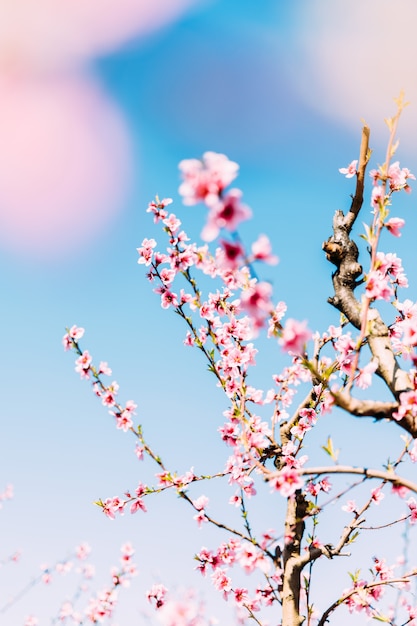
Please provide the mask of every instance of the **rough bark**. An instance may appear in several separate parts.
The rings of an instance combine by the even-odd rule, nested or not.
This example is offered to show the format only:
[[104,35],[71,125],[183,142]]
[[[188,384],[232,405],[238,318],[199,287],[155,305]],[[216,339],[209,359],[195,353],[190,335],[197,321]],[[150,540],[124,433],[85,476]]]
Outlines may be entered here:
[[287,511],[285,523],[285,543],[283,553],[283,566],[284,564],[282,599],[282,626],[299,626],[303,623],[304,619],[300,614],[300,596],[302,564],[300,561],[300,556],[301,544],[304,532],[305,526],[304,520],[306,516],[307,508],[307,502],[301,492],[297,491],[294,497],[287,500]]
[[333,223],[333,235],[322,245],[328,260],[336,266],[336,270],[333,274],[334,295],[327,300],[344,315],[354,327],[360,330],[362,326],[363,316],[367,315],[366,331],[364,337],[377,364],[376,374],[385,382],[393,397],[393,401],[384,403],[380,401],[362,401],[354,399],[348,394],[341,392],[334,395],[336,404],[356,416],[368,416],[378,419],[391,419],[415,438],[417,434],[417,419],[407,416],[400,421],[394,420],[392,413],[397,409],[400,394],[411,389],[409,374],[401,368],[395,356],[389,336],[389,329],[382,319],[378,310],[370,306],[365,311],[364,304],[356,298],[354,292],[361,282],[362,268],[358,260],[359,254],[357,246],[349,235],[362,206],[363,200],[364,176],[370,152],[368,147],[369,129],[365,126],[363,130],[355,196],[353,197],[351,207],[346,216],[339,209],[335,212]]

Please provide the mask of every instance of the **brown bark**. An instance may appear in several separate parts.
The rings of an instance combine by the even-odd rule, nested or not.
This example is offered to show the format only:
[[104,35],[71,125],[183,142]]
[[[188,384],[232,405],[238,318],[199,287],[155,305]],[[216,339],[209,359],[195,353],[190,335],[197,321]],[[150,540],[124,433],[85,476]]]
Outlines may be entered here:
[[377,309],[370,306],[366,312],[363,304],[355,297],[354,290],[362,283],[359,279],[362,273],[362,268],[358,260],[359,254],[356,244],[350,237],[350,233],[363,203],[364,176],[370,152],[368,147],[369,129],[365,126],[363,130],[355,196],[353,197],[351,207],[346,216],[339,209],[335,212],[333,223],[333,235],[322,245],[328,260],[336,266],[333,276],[334,295],[327,300],[344,315],[355,328],[361,329],[363,316],[367,314],[366,332],[363,339],[369,346],[373,357],[377,363],[376,373],[386,384],[393,396],[393,401],[385,403],[378,401],[362,401],[354,399],[348,394],[341,392],[334,395],[336,404],[356,416],[369,416],[378,419],[389,419],[394,421],[415,438],[417,434],[417,420],[409,416],[404,417],[400,422],[393,419],[392,414],[397,409],[400,394],[411,389],[409,374],[401,368],[395,356],[389,336],[389,329],[382,319]]
[[307,502],[301,492],[297,491],[294,497],[288,499],[287,504],[287,511],[285,523],[285,544],[283,554],[284,571],[283,576],[282,605],[282,626],[299,626],[303,623],[304,619],[300,614],[300,596],[302,564],[300,558],[301,544],[305,527],[304,521],[307,509]]

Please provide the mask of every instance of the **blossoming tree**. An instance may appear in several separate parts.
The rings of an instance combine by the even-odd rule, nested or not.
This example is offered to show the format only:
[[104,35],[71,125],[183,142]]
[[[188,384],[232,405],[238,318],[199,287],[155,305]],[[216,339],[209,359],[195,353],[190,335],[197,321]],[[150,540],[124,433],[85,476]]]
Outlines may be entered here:
[[[388,539],[401,526],[408,542],[408,528],[417,522],[417,483],[412,478],[417,456],[417,304],[401,295],[408,283],[400,258],[394,253],[380,251],[381,236],[385,230],[395,243],[405,222],[390,207],[397,193],[410,191],[411,172],[395,161],[397,124],[405,103],[400,96],[395,116],[388,120],[389,139],[384,163],[369,172],[372,185],[370,222],[360,234],[367,246],[359,263],[359,248],[352,234],[363,205],[366,169],[371,156],[368,127],[363,127],[359,158],[339,171],[356,183],[349,211],[335,211],[332,233],[322,246],[331,265],[334,294],[328,299],[336,313],[333,326],[312,333],[307,322],[288,316],[285,302],[276,302],[270,282],[260,279],[262,264],[276,264],[268,237],[261,235],[247,248],[238,233],[239,223],[252,217],[250,209],[242,202],[242,191],[229,187],[238,174],[238,165],[222,154],[207,152],[201,158],[181,161],[182,183],[179,190],[185,205],[205,204],[208,216],[201,234],[203,245],[190,241],[177,215],[169,211],[172,200],[156,198],[147,208],[155,223],[161,225],[166,241],[159,252],[154,238],[145,238],[138,249],[139,263],[147,268],[147,276],[164,309],[175,312],[184,322],[185,344],[199,352],[225,397],[225,423],[218,430],[224,444],[225,462],[215,475],[195,474],[193,469],[175,471],[159,456],[157,444],[145,438],[146,424],[136,423],[136,402],[119,402],[117,382],[108,382],[111,371],[105,362],[96,364],[81,342],[85,330],[74,325],[66,331],[63,345],[77,354],[76,371],[92,384],[93,392],[110,412],[117,427],[136,438],[136,455],[155,465],[155,483],[133,485],[130,492],[96,501],[109,519],[125,511],[146,513],[148,496],[174,489],[200,525],[218,527],[220,544],[212,549],[204,547],[194,556],[200,574],[207,577],[228,602],[235,604],[239,623],[321,626],[339,622],[338,613],[344,605],[357,618],[356,612],[393,626],[417,624],[417,606],[412,585],[417,569],[409,561],[405,547],[392,563],[385,558],[380,537],[377,544],[378,554],[369,562],[361,562],[361,539],[384,526]],[[319,443],[313,437],[323,419],[330,430],[343,410],[353,418],[371,418],[392,432],[391,458],[377,466],[341,464],[332,434]],[[266,334],[287,356],[287,364],[260,390],[251,381],[261,334]],[[240,510],[241,524],[234,526],[213,516],[202,486],[211,479],[224,480],[231,488],[229,505]],[[175,609],[163,584],[157,584],[148,591],[148,599],[172,626],[210,623],[200,614]],[[250,521],[259,493],[267,490],[276,502],[273,518],[266,520],[263,532],[255,532]],[[350,579],[324,607],[321,587],[333,567],[350,571]],[[386,503],[389,520],[383,523],[377,520]]]

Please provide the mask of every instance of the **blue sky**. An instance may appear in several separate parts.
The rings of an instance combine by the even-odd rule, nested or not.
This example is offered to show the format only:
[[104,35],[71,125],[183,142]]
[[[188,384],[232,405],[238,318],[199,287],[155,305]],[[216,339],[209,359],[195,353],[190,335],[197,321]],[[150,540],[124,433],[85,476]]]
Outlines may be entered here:
[[[215,532],[198,531],[187,509],[171,495],[153,499],[148,515],[127,516],[110,523],[92,503],[96,499],[120,494],[150,474],[149,465],[137,464],[132,438],[116,430],[109,415],[73,370],[73,356],[64,353],[60,342],[66,326],[76,324],[87,328],[82,344],[98,360],[108,361],[120,386],[120,398],[135,400],[147,435],[171,466],[183,472],[193,465],[201,472],[214,471],[226,456],[216,432],[228,403],[214,384],[197,354],[181,345],[185,331],[171,312],[162,310],[137,261],[136,249],[147,235],[163,241],[145,209],[155,195],[174,197],[174,207],[191,237],[198,237],[205,219],[203,207],[181,207],[178,195],[178,162],[210,150],[222,152],[241,165],[237,182],[255,217],[242,227],[242,238],[250,243],[258,233],[267,233],[281,262],[276,268],[265,267],[262,277],[273,282],[276,300],[286,300],[292,317],[309,320],[309,327],[324,329],[339,318],[326,302],[331,292],[331,271],[320,246],[331,233],[331,220],[335,208],[347,209],[353,186],[337,172],[358,154],[361,123],[361,90],[363,86],[363,117],[376,125],[374,148],[383,149],[385,135],[379,114],[381,107],[386,117],[394,112],[393,97],[398,95],[395,50],[388,55],[386,74],[393,77],[389,97],[374,86],[375,110],[365,82],[374,80],[372,69],[359,65],[350,85],[353,103],[338,102],[339,86],[330,70],[313,64],[314,41],[321,50],[328,38],[327,58],[333,55],[331,42],[338,39],[347,55],[354,40],[345,39],[344,21],[355,20],[354,10],[337,1],[328,21],[327,3],[226,0],[209,0],[193,5],[175,21],[91,62],[82,71],[93,78],[118,112],[129,134],[131,178],[111,219],[105,220],[85,239],[82,217],[74,223],[68,213],[68,228],[81,245],[39,256],[35,249],[5,246],[0,251],[2,304],[3,399],[0,426],[0,489],[8,483],[15,485],[15,498],[0,510],[1,556],[20,547],[24,554],[13,575],[0,570],[3,594],[15,594],[38,570],[39,564],[60,558],[83,540],[91,542],[103,582],[121,543],[130,539],[137,549],[139,572],[127,612],[114,619],[119,626],[141,623],[140,611],[148,610],[142,594],[154,581],[186,587],[194,583],[218,613],[222,624],[231,618],[209,587],[193,574],[193,554],[203,545],[221,543]],[[365,461],[370,448],[381,447],[380,461],[389,453],[394,429],[361,424],[341,416],[338,436],[352,446],[357,464]],[[7,626],[19,626],[27,613],[36,613],[48,624],[48,609],[66,593],[58,587],[32,591],[7,614]],[[415,195],[398,201],[398,214],[405,218],[410,229],[403,235],[399,252],[411,281],[415,278]],[[271,372],[285,362],[277,346],[261,340],[260,371],[256,375],[257,384],[269,389]],[[415,172],[417,152],[410,131],[417,116],[414,102],[404,113],[404,136],[398,157]],[[355,44],[373,53],[374,47],[361,32]],[[406,29],[398,55],[413,45]],[[382,163],[385,154],[379,150],[374,159]],[[411,75],[409,91],[417,88]],[[326,437],[327,421],[321,434]]]

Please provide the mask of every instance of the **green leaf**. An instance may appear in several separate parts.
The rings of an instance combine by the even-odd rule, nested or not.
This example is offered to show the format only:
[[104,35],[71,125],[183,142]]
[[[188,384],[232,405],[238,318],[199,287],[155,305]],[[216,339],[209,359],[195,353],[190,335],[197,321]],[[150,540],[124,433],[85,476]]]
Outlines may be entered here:
[[337,450],[334,449],[333,442],[330,436],[329,436],[327,440],[327,444],[324,446],[322,446],[322,448],[331,458],[334,462],[337,462],[340,451],[339,449]]

